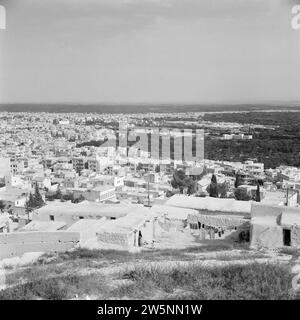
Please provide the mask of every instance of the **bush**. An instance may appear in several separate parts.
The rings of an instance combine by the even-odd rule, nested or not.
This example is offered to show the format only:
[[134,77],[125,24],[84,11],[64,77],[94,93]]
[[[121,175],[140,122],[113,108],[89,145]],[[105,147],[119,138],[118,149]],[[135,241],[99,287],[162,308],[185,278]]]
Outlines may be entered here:
[[245,201],[253,200],[252,199],[252,197],[248,194],[246,190],[244,189],[237,188],[236,190],[235,188],[234,195],[236,200]]
[[37,298],[43,299],[54,300],[61,300],[67,298],[67,290],[62,280],[55,278],[51,279],[39,280],[30,282],[16,286],[12,288],[9,288],[0,292],[0,300],[29,300]]

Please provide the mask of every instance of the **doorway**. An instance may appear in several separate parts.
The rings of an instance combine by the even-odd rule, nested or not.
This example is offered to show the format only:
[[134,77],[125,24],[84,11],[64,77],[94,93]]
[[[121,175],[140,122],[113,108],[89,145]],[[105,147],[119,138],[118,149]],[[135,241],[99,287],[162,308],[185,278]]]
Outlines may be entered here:
[[286,246],[291,246],[291,230],[287,229],[283,229],[283,244]]

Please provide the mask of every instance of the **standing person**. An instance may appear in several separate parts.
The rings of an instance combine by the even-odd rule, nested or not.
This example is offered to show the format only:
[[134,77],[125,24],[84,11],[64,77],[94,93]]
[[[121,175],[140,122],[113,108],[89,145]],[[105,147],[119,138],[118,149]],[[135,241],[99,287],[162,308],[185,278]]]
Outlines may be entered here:
[[222,234],[222,230],[219,226],[218,231],[218,235],[220,238]]
[[138,245],[139,247],[142,246],[142,235],[141,231],[139,231],[138,240]]

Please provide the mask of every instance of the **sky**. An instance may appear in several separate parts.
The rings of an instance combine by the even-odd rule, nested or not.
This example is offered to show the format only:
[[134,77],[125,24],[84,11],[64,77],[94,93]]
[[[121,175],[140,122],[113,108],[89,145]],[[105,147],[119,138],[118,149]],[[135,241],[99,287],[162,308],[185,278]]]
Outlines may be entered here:
[[6,8],[6,30],[0,30],[0,103],[29,102],[40,103],[44,102],[85,103],[253,103],[275,101],[287,102],[300,101],[300,30],[291,29],[292,9],[297,0],[107,0],[0,0],[0,4]]

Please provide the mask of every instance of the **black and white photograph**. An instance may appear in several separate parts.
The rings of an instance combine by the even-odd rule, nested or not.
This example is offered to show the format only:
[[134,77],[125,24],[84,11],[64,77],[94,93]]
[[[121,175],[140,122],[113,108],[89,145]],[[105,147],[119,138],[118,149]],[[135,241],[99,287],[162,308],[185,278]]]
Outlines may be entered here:
[[[270,300],[300,300],[300,0],[0,0],[0,311],[8,300],[73,300],[73,305],[83,300],[99,301],[93,319],[115,317],[119,319],[147,315],[152,317],[185,315],[199,318],[221,310],[211,305],[206,309],[205,301]],[[137,310],[133,301],[144,301]]]

